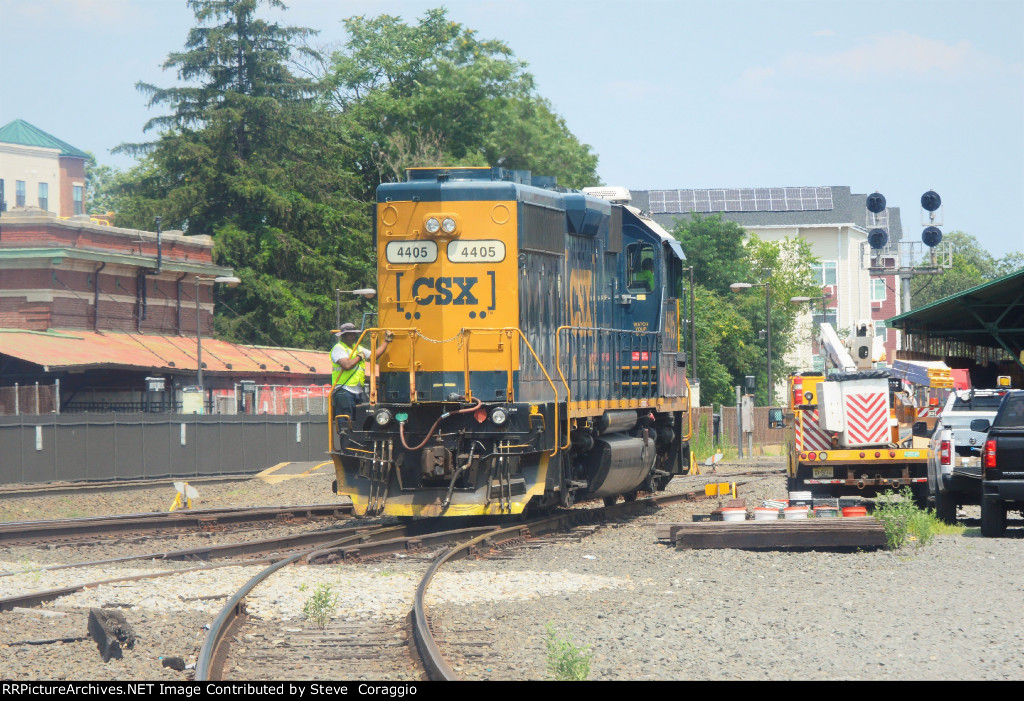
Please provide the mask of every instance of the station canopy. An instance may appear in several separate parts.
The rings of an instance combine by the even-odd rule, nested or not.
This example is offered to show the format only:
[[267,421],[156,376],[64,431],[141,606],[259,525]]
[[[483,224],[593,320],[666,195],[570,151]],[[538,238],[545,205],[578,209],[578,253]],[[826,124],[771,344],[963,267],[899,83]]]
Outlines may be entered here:
[[889,319],[887,325],[901,330],[905,333],[907,349],[937,357],[960,356],[995,362],[1011,358],[1023,372],[1024,370],[1024,268],[1015,272]]

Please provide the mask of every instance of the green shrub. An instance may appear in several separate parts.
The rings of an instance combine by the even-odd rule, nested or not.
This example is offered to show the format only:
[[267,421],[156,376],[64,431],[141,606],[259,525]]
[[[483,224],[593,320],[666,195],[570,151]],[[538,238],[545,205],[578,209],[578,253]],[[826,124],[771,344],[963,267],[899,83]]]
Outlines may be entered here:
[[569,639],[563,639],[558,636],[553,626],[549,623],[547,627],[547,665],[550,678],[560,681],[583,681],[589,677],[592,654],[589,646],[583,647],[577,646]]
[[330,584],[322,584],[317,586],[312,596],[307,599],[303,607],[303,616],[321,629],[324,629],[331,618],[339,603],[339,595],[333,592]]
[[950,527],[942,523],[936,516],[934,510],[922,510],[915,504],[912,491],[909,487],[905,487],[898,493],[889,490],[877,498],[873,514],[876,519],[882,521],[885,527],[887,544],[890,549],[899,549],[909,540],[915,542],[918,547],[926,545],[938,534],[962,533],[963,527]]

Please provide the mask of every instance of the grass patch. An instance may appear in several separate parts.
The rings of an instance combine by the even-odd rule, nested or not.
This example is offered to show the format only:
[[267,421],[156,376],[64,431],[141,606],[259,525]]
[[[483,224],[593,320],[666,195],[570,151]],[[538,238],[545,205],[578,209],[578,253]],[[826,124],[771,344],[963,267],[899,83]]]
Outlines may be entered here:
[[908,486],[899,492],[887,491],[876,499],[873,516],[884,524],[888,548],[895,551],[908,543],[913,543],[917,547],[926,546],[936,535],[961,534],[967,529],[960,525],[948,525],[937,518],[934,510],[922,510],[915,504],[912,491]]
[[[324,629],[332,617],[339,603],[339,595],[333,592],[330,584],[322,584],[317,586],[312,595],[305,602],[303,608],[303,616],[319,628]],[[304,590],[300,586],[300,591]]]
[[548,623],[546,643],[547,651],[547,668],[551,679],[561,681],[580,681],[587,680],[589,676],[592,654],[589,646],[583,647],[575,645],[570,638],[566,639],[559,637],[552,624]]

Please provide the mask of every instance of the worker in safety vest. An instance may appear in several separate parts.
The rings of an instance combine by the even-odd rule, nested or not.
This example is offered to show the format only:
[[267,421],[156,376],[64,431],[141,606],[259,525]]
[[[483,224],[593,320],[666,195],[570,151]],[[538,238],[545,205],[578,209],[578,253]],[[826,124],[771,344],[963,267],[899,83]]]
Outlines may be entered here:
[[634,276],[634,285],[644,287],[646,292],[653,292],[655,285],[655,276],[653,268],[653,260],[648,258],[642,261],[640,270],[637,271]]
[[[365,401],[363,389],[365,380],[365,361],[369,360],[371,353],[367,348],[360,346],[353,355],[353,347],[359,338],[360,332],[353,323],[345,323],[335,333],[337,341],[331,352],[332,368],[332,408],[335,416],[344,415],[352,417],[356,405]],[[378,347],[375,359],[379,359],[393,339],[393,332],[387,331],[384,335],[383,343]]]

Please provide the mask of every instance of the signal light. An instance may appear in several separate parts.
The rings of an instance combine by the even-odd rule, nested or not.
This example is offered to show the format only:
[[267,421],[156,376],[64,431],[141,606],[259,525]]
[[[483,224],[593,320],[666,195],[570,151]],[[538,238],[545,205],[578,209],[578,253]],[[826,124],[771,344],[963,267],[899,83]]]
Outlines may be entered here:
[[938,209],[941,205],[941,199],[939,195],[931,189],[921,196],[921,207],[927,211],[932,212]]
[[925,244],[930,247],[934,247],[940,243],[942,239],[942,232],[938,227],[930,226],[924,229],[922,233],[922,239]]
[[875,228],[870,231],[868,237],[868,241],[871,248],[876,249],[880,249],[884,247],[888,241],[888,235],[882,228]]
[[889,451],[889,457],[891,458],[895,458],[896,456],[896,452],[894,451]]
[[473,417],[478,423],[482,423],[486,420],[488,415],[487,410],[483,408],[479,408],[474,412]]
[[490,416],[491,421],[496,425],[504,425],[508,419],[508,414],[506,410],[500,407],[496,407],[491,413]]
[[866,206],[869,211],[876,214],[880,213],[886,209],[886,198],[880,193],[876,192],[867,196],[866,202]]
[[940,445],[940,465],[951,465],[951,443],[947,440],[943,440]]

